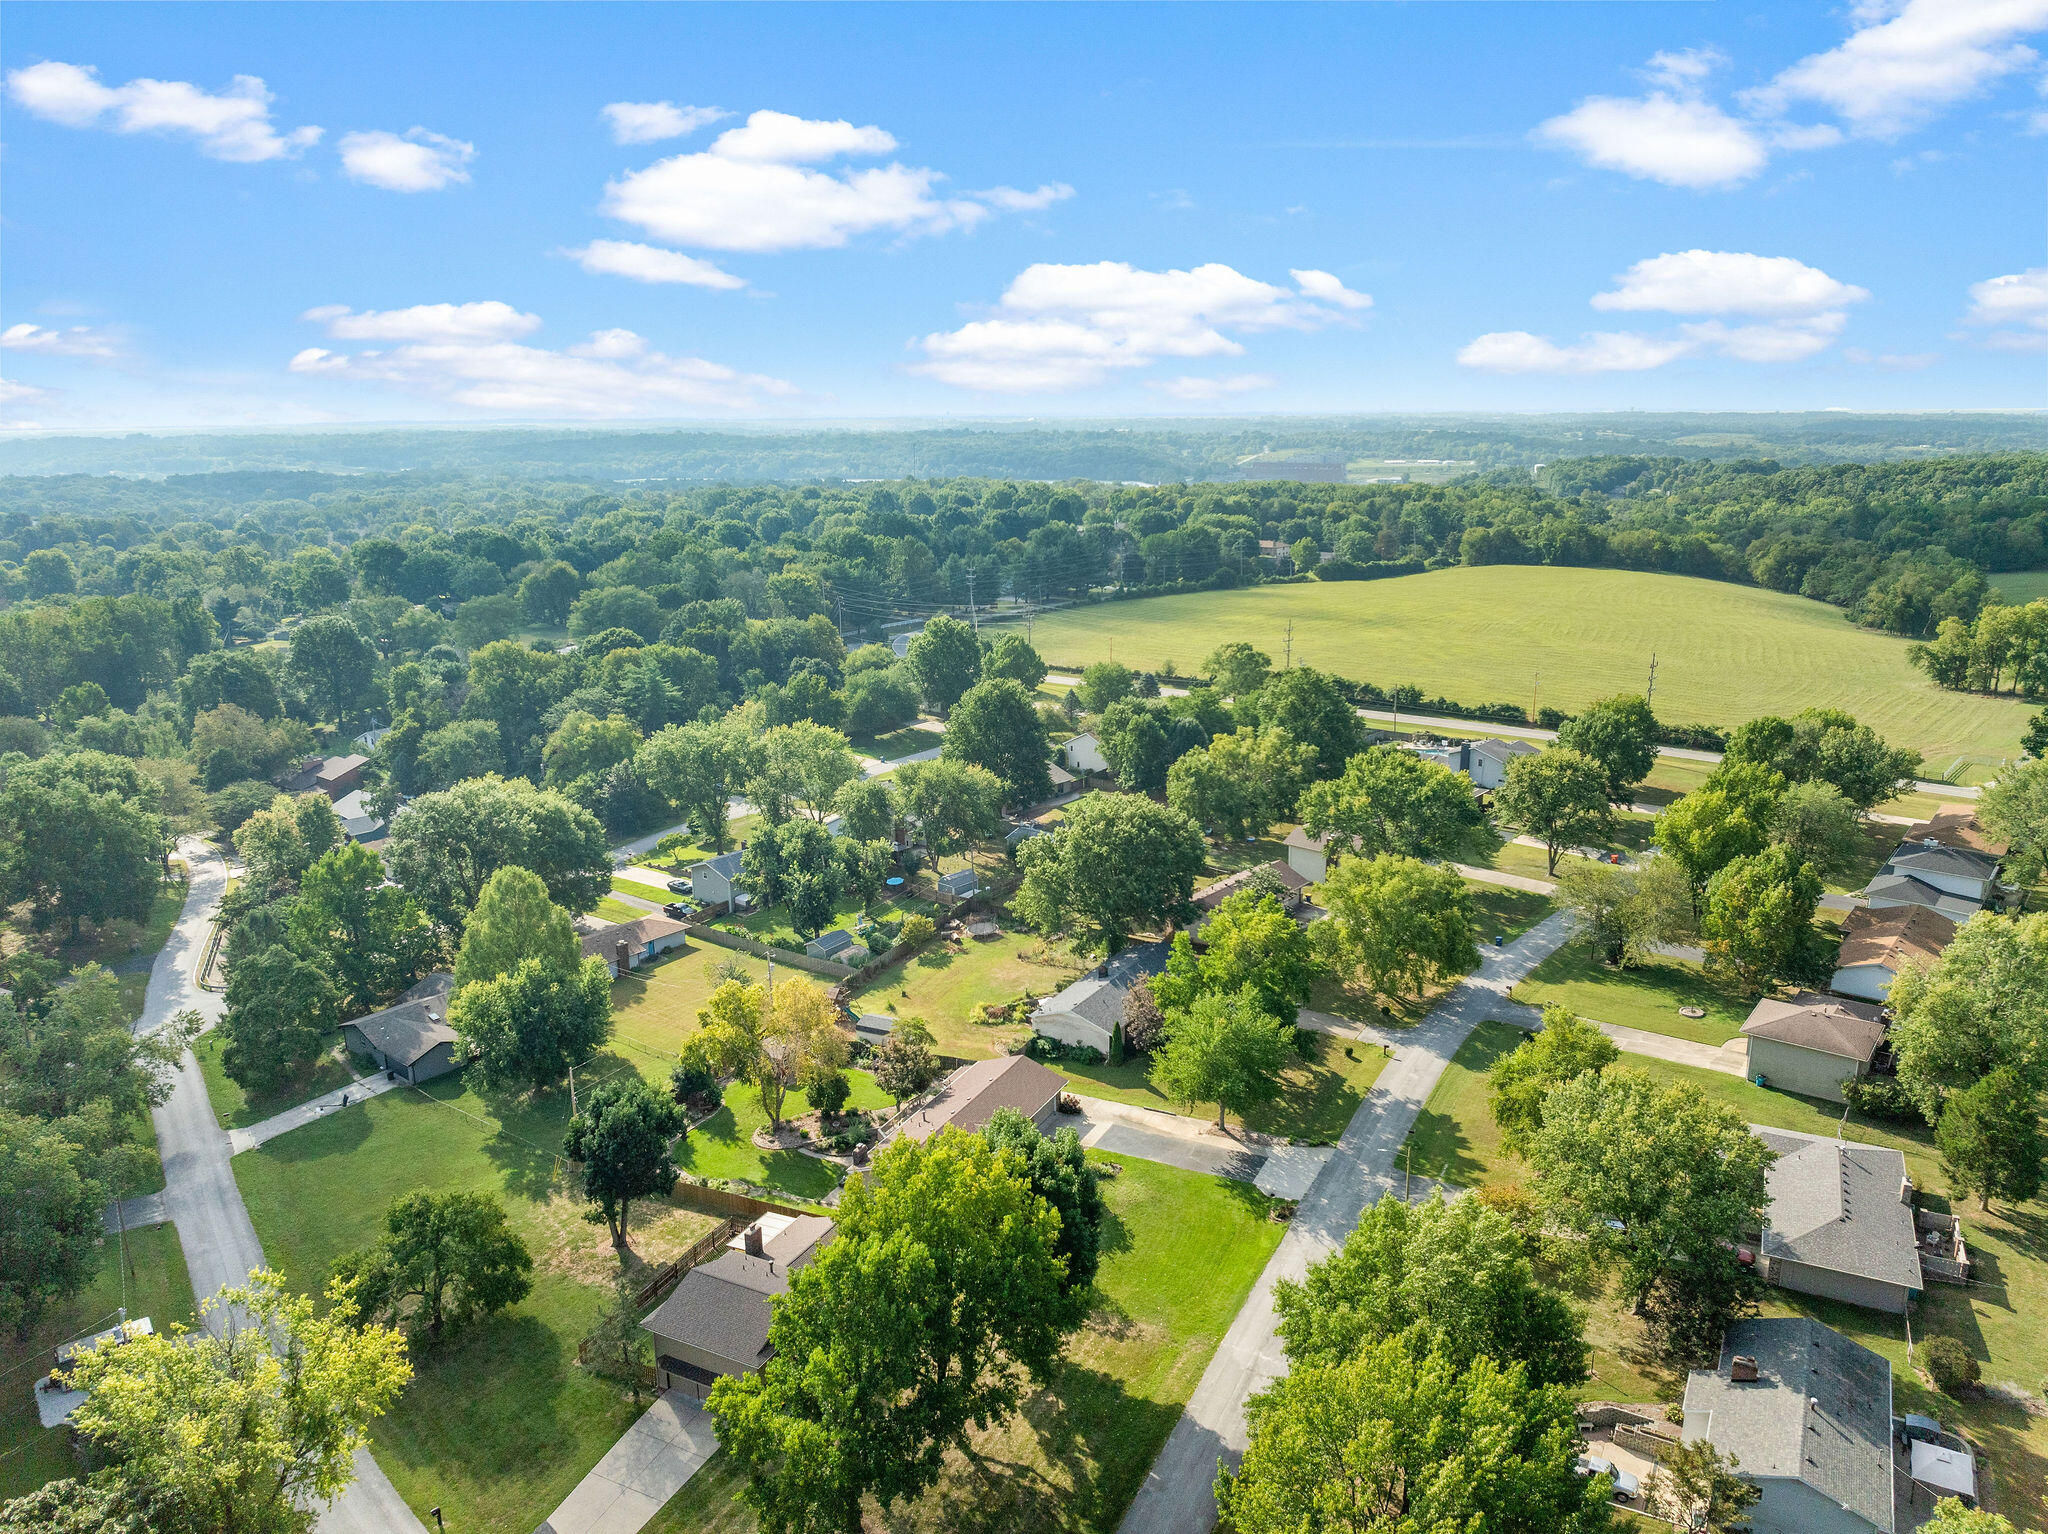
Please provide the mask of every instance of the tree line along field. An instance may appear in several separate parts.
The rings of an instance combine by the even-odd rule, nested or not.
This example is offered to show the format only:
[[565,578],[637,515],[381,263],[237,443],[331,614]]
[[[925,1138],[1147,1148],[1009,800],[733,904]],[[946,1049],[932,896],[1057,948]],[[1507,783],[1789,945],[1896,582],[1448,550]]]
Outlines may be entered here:
[[1643,691],[1653,653],[1657,662],[1654,708],[1666,721],[1732,727],[1751,717],[1821,705],[1846,709],[1890,740],[1918,749],[1937,772],[1959,756],[1995,763],[2014,754],[2030,708],[2025,702],[1940,691],[1905,660],[1909,641],[1857,628],[1836,609],[1806,598],[1700,578],[1619,570],[1502,565],[1458,568],[1376,581],[1322,582],[1133,600],[1053,612],[1036,619],[1033,643],[1056,666],[1111,658],[1140,669],[1193,668],[1221,642],[1243,639],[1282,661],[1291,622],[1293,661],[1383,686],[1407,684],[1470,704],[1532,701],[1570,711],[1611,693]]

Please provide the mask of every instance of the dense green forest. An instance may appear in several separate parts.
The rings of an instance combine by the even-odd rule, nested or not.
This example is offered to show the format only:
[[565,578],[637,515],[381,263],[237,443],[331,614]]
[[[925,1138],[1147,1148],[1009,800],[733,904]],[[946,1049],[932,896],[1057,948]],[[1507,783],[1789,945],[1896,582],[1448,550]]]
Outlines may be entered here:
[[473,428],[39,436],[0,441],[0,474],[112,473],[155,476],[249,469],[305,469],[344,473],[427,472],[701,483],[860,479],[986,477],[1155,483],[1240,478],[1240,460],[1263,451],[1338,455],[1348,460],[1443,459],[1494,469],[1599,453],[1703,458],[1762,457],[1799,464],[1910,459],[1935,454],[2048,450],[2048,422],[2036,414],[2000,413],[1865,416],[1843,413],[1626,413],[1541,415],[1384,415],[1367,417],[957,422],[719,427]]

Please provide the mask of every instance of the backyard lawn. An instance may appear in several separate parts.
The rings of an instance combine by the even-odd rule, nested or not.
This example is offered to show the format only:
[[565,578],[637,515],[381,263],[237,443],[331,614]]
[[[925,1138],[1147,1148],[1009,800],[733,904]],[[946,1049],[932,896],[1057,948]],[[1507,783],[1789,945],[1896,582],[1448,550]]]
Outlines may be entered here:
[[685,1040],[699,1028],[697,1014],[721,980],[720,971],[737,967],[752,984],[766,980],[766,960],[700,941],[618,978],[613,984],[614,1044],[627,1046],[651,1076],[659,1059],[663,1076]]
[[[708,1180],[740,1182],[773,1189],[811,1201],[821,1200],[839,1182],[838,1166],[795,1151],[762,1151],[752,1144],[752,1133],[768,1124],[756,1088],[737,1084],[726,1089],[722,1108],[697,1128],[677,1150],[676,1161],[686,1175]],[[893,1108],[893,1101],[865,1071],[851,1070],[847,1073],[852,1089],[847,1106],[880,1110]],[[790,1091],[784,1106],[784,1118],[796,1118],[810,1109],[802,1089]]]
[[345,1058],[334,1049],[324,1052],[305,1076],[274,1093],[251,1098],[241,1086],[228,1077],[221,1062],[226,1036],[216,1027],[200,1037],[193,1046],[217,1120],[224,1130],[246,1126],[349,1083],[355,1076]]
[[[458,1076],[384,1094],[236,1157],[231,1164],[268,1258],[294,1287],[317,1292],[334,1257],[375,1237],[390,1203],[412,1190],[485,1192],[500,1197],[534,1257],[533,1292],[517,1306],[434,1349],[414,1353],[415,1378],[398,1405],[373,1431],[378,1461],[416,1512],[460,1507],[464,1534],[529,1534],[644,1408],[608,1381],[575,1367],[575,1350],[597,1313],[616,1261],[602,1226],[588,1222],[557,1153],[569,1111],[566,1092],[499,1101],[468,1092]],[[714,1225],[712,1218],[654,1200],[634,1204],[630,1248],[642,1258],[665,1262]],[[612,1055],[578,1079],[582,1085],[626,1066]]]
[[[1559,1002],[1585,1018],[1718,1046],[1738,1036],[1755,999],[1692,962],[1668,958],[1626,970],[1611,969],[1602,964],[1589,944],[1575,940],[1554,953],[1512,992],[1513,999],[1540,1006]],[[1680,1007],[1698,1007],[1707,1014],[1698,1020],[1679,1016]]]
[[[1312,1030],[1299,1030],[1298,1037],[1308,1040],[1309,1054],[1294,1057],[1282,1074],[1281,1095],[1242,1116],[1230,1115],[1230,1126],[1314,1144],[1335,1143],[1388,1059],[1381,1046]],[[1168,1100],[1148,1081],[1149,1057],[1134,1056],[1117,1065],[1085,1065],[1059,1061],[1051,1067],[1066,1077],[1076,1094],[1213,1119],[1214,1104],[1185,1107]]]
[[[973,1437],[976,1460],[951,1453],[938,1485],[914,1504],[899,1507],[868,1526],[920,1534],[1114,1530],[1236,1312],[1285,1230],[1268,1218],[1269,1202],[1246,1185],[1132,1159],[1103,1188],[1111,1216],[1097,1283],[1098,1304],[1088,1323],[1072,1337],[1049,1389],[1028,1393],[1018,1413]],[[648,1534],[751,1534],[757,1525],[737,1496],[744,1477],[720,1454],[647,1525]]]
[[878,735],[860,735],[849,737],[848,744],[857,755],[892,762],[939,746],[943,738],[941,732],[912,725]]
[[[787,906],[774,906],[740,915],[721,916],[713,923],[721,930],[743,935],[762,943],[792,947],[801,952],[809,935],[801,934],[793,927]],[[892,901],[876,900],[873,919],[900,922],[910,914],[923,914],[935,921],[944,913],[935,903],[916,896],[903,896]],[[867,914],[860,899],[844,895],[834,902],[833,915],[822,930],[840,928],[856,933]]]
[[167,1223],[127,1231],[131,1269],[124,1289],[118,1240],[110,1237],[103,1248],[100,1271],[71,1303],[55,1306],[25,1344],[16,1344],[11,1327],[0,1334],[0,1446],[0,1503],[28,1493],[51,1480],[84,1473],[60,1430],[43,1430],[38,1420],[32,1389],[34,1377],[53,1363],[56,1345],[116,1324],[118,1308],[125,1302],[131,1317],[148,1316],[157,1331],[166,1333],[173,1323],[197,1321],[190,1282],[174,1227]]
[[1011,1001],[1027,992],[1040,998],[1059,990],[1086,967],[1066,943],[1045,940],[1028,931],[1013,930],[1007,910],[995,914],[1004,931],[990,940],[963,939],[958,947],[943,942],[880,974],[849,999],[854,1011],[924,1017],[933,1031],[939,1053],[964,1058],[985,1058],[1004,1053],[1028,1031],[1020,1025],[989,1026],[976,1020],[981,1004]]

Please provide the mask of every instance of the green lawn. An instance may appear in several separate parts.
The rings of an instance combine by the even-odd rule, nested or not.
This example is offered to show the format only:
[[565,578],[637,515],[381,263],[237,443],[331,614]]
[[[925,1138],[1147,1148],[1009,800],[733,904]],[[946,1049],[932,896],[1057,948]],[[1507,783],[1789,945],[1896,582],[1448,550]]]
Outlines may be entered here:
[[684,1041],[700,1027],[696,1016],[720,981],[715,971],[736,964],[753,984],[765,981],[767,961],[708,943],[694,942],[616,980],[613,985],[614,1044],[626,1046],[649,1072],[658,1058],[664,1076]]
[[[1230,1125],[1315,1144],[1335,1143],[1388,1060],[1380,1046],[1309,1030],[1310,1054],[1294,1059],[1283,1073],[1281,1096],[1239,1118],[1233,1114]],[[1148,1081],[1149,1057],[1133,1056],[1120,1064],[1091,1066],[1062,1062],[1052,1067],[1067,1078],[1076,1094],[1214,1119],[1213,1105],[1184,1106],[1173,1103]]]
[[[774,906],[742,915],[721,917],[714,924],[722,930],[750,937],[757,941],[802,950],[807,939],[792,926],[787,906]],[[923,914],[936,921],[943,912],[935,903],[913,895],[887,902],[877,901],[872,919],[899,922],[910,914]],[[835,901],[832,917],[823,930],[838,927],[855,933],[866,914],[859,898],[844,896]]]
[[859,755],[889,762],[935,748],[941,744],[942,735],[936,731],[918,728],[915,724],[881,734],[849,737],[849,745]]
[[1482,944],[1489,943],[1495,935],[1503,935],[1512,940],[1553,913],[1556,907],[1550,896],[1467,879],[1466,887],[1472,898],[1475,911],[1475,932]]
[[202,1070],[211,1104],[222,1128],[229,1129],[249,1125],[344,1085],[355,1078],[347,1063],[330,1051],[323,1053],[306,1075],[274,1093],[250,1098],[243,1088],[227,1076],[221,1062],[226,1037],[216,1027],[194,1043],[194,1052]]
[[124,1287],[118,1239],[110,1238],[103,1249],[100,1271],[72,1302],[55,1307],[25,1344],[16,1344],[11,1328],[0,1335],[0,1503],[31,1492],[48,1481],[84,1473],[59,1430],[42,1430],[31,1390],[36,1375],[52,1363],[58,1344],[114,1325],[124,1299],[131,1317],[148,1316],[157,1330],[167,1332],[173,1323],[197,1321],[190,1281],[174,1227],[167,1223],[127,1231],[130,1271]]
[[621,877],[613,877],[612,886],[613,892],[653,902],[658,906],[665,905],[678,898],[675,894],[661,887]]
[[962,937],[957,945],[942,942],[881,973],[849,999],[854,1011],[923,1017],[932,1028],[939,1053],[964,1058],[985,1058],[1004,1053],[1029,1030],[1020,1025],[991,1026],[977,1020],[982,1004],[1010,1001],[1026,993],[1042,998],[1062,988],[1085,968],[1066,943],[1047,941],[1014,923],[1005,909],[997,911],[1002,933],[988,941]]
[[[534,1254],[533,1291],[524,1302],[436,1349],[414,1353],[415,1378],[398,1405],[373,1431],[378,1461],[416,1512],[460,1508],[464,1534],[526,1534],[545,1518],[642,1409],[611,1383],[575,1367],[575,1346],[593,1322],[616,1263],[602,1226],[587,1222],[557,1153],[568,1114],[567,1093],[553,1092],[536,1101],[488,1099],[467,1090],[458,1076],[384,1094],[236,1157],[231,1164],[268,1258],[299,1289],[318,1290],[334,1257],[375,1237],[390,1202],[410,1191],[484,1191],[503,1199],[514,1226]],[[631,1247],[641,1257],[664,1262],[716,1223],[708,1217],[651,1200],[635,1206]],[[582,1086],[627,1066],[611,1055],[577,1076]]]
[[[735,1181],[775,1189],[813,1202],[823,1198],[839,1181],[839,1167],[795,1151],[762,1151],[752,1144],[752,1133],[768,1124],[756,1088],[737,1085],[727,1088],[723,1106],[678,1148],[676,1160],[686,1175],[717,1181]],[[892,1101],[865,1071],[847,1072],[853,1088],[848,1106],[880,1110],[893,1107]],[[792,1090],[784,1105],[784,1118],[794,1118],[809,1110],[802,1090]]]
[[[1542,962],[1512,993],[1513,999],[1541,1006],[1559,1002],[1586,1018],[1718,1046],[1737,1036],[1754,1003],[1754,998],[1694,963],[1667,959],[1625,970],[1610,969],[1600,962],[1589,943],[1570,942]],[[1701,1007],[1707,1015],[1696,1020],[1679,1016],[1680,1007]]]
[[[1135,1159],[1103,1187],[1110,1215],[1093,1316],[1070,1341],[1049,1389],[1029,1393],[1018,1413],[974,1436],[975,1462],[953,1453],[933,1491],[871,1526],[923,1534],[1036,1534],[1040,1531],[1112,1531],[1116,1525],[1285,1227],[1268,1219],[1269,1202],[1246,1185]],[[750,1534],[757,1526],[738,1496],[742,1479],[720,1454],[647,1525],[647,1534]]]
[[1526,699],[1540,670],[1543,702],[1571,711],[1610,693],[1640,691],[1652,653],[1658,660],[1656,708],[1667,721],[1734,726],[1751,717],[1821,705],[1846,709],[1893,741],[1920,749],[1932,763],[1960,754],[2006,755],[2014,752],[2029,709],[2024,702],[1941,691],[1906,662],[1907,640],[1859,629],[1839,610],[1806,598],[1691,577],[1619,570],[1487,565],[1463,567],[1363,584],[1314,582],[1083,606],[1046,615],[1039,624],[1040,652],[1081,664],[1106,657],[1149,668],[1168,658],[1191,664],[1225,641],[1243,639],[1272,651],[1282,624],[1293,624],[1293,660],[1385,686],[1404,682],[1467,703]]
[[622,923],[636,921],[649,913],[640,907],[629,905],[622,901],[608,897],[601,900],[591,914],[598,920],[605,923]]
[[[2037,1200],[2016,1210],[1960,1207],[1967,1241],[1978,1264],[1978,1282],[1968,1289],[1931,1283],[1913,1319],[1916,1341],[1941,1333],[1960,1338],[1979,1359],[1987,1382],[2010,1381],[2039,1395],[2048,1369],[2048,1335],[2038,1320],[2048,1309],[2048,1201]],[[1939,1396],[1906,1371],[1904,1327],[1898,1318],[1772,1289],[1765,1314],[1808,1313],[1888,1357],[1895,1363],[1896,1410],[1921,1411],[1966,1427],[1989,1451],[1985,1466],[1993,1484],[1992,1504],[2027,1529],[2048,1526],[2048,1421],[1991,1399],[1959,1401]],[[1503,1152],[1487,1104],[1487,1071],[1521,1040],[1512,1026],[1492,1021],[1481,1026],[1452,1059],[1410,1136],[1414,1170],[1465,1186],[1498,1181],[1526,1181],[1526,1169]],[[1622,1065],[1667,1083],[1687,1083],[1752,1123],[1896,1148],[1918,1187],[1939,1205],[1946,1182],[1929,1128],[1868,1119],[1835,1105],[1756,1086],[1737,1077],[1636,1056],[1623,1056]],[[1683,1379],[1647,1356],[1640,1325],[1610,1294],[1575,1295],[1588,1309],[1588,1338],[1594,1343],[1597,1378],[1583,1393],[1614,1399],[1675,1399]]]

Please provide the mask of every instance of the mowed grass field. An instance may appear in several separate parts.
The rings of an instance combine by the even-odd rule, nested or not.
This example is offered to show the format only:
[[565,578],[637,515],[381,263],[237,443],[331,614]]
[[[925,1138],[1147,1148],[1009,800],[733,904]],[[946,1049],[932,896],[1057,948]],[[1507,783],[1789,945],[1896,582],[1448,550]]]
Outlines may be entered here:
[[1305,584],[1118,602],[1047,614],[1038,619],[1034,643],[1041,654],[1063,666],[1111,658],[1136,667],[1194,667],[1222,641],[1244,640],[1280,659],[1290,622],[1294,661],[1384,686],[1407,684],[1466,703],[1513,702],[1527,706],[1540,681],[1540,704],[1571,710],[1612,693],[1643,690],[1652,654],[1657,658],[1655,709],[1665,720],[1732,726],[1757,715],[1824,705],[1847,709],[1889,739],[1917,748],[1937,767],[1962,754],[1995,760],[2015,753],[2029,708],[2023,702],[1940,691],[1906,662],[1907,640],[1858,629],[1837,609],[1805,598],[1696,578],[1618,570],[1491,566],[1452,569],[1379,581]]

